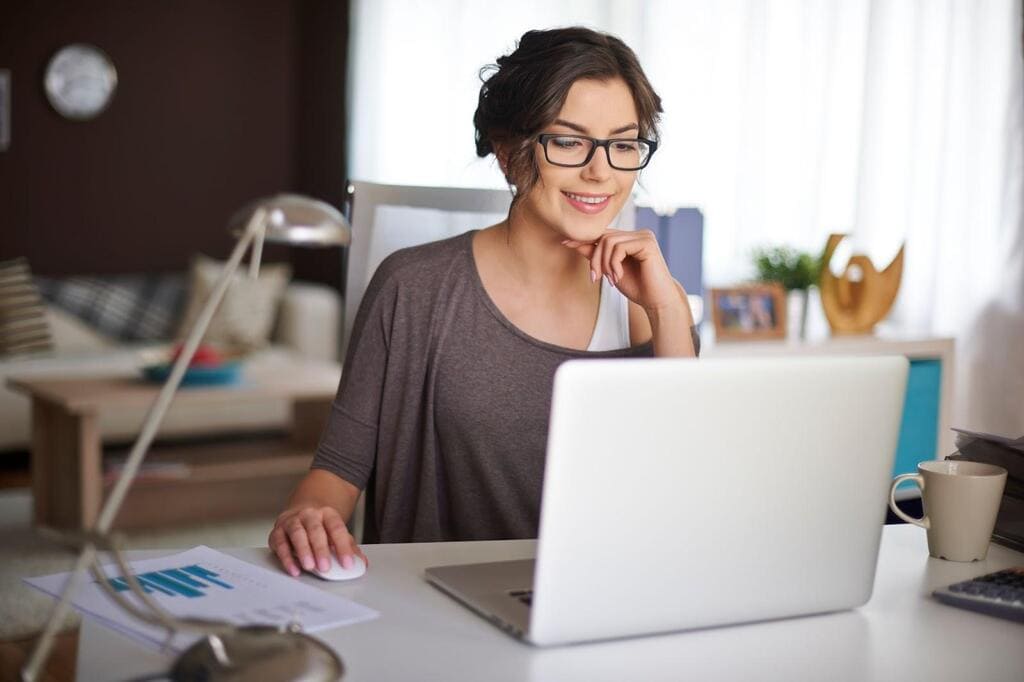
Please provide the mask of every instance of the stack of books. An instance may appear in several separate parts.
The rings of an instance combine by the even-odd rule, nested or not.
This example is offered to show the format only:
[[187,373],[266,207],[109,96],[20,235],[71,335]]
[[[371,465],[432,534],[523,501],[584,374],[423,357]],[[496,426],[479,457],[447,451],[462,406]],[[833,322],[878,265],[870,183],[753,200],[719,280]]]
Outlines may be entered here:
[[980,462],[999,466],[1007,469],[1008,475],[1002,502],[993,534],[993,541],[1024,552],[1024,436],[1014,439],[996,435],[957,429],[953,430],[957,432],[956,443],[958,451],[946,459]]

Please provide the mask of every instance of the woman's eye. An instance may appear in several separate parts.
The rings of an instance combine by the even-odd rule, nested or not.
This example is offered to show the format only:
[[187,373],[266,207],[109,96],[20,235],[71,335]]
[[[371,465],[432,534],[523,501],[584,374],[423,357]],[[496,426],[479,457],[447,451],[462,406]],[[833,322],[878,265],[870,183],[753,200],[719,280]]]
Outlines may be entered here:
[[637,149],[637,143],[631,142],[616,142],[614,145],[615,151],[626,152],[635,152]]
[[563,149],[569,149],[577,147],[583,144],[579,140],[571,138],[554,138],[553,141],[557,146]]

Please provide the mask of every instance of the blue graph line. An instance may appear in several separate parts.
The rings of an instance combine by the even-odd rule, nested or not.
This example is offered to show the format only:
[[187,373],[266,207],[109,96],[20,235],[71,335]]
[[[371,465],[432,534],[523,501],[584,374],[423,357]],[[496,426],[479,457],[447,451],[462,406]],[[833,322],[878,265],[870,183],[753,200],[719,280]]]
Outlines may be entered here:
[[173,568],[171,569],[164,569],[163,574],[171,577],[180,582],[193,587],[207,587],[204,583],[191,577],[189,574],[178,568]]
[[137,576],[138,581],[144,588],[146,592],[156,591],[169,596],[174,596],[174,591],[165,586],[161,586],[157,579],[159,576],[152,573]]
[[[222,579],[218,580],[219,574],[198,564],[149,572],[135,576],[146,593],[158,592],[168,596],[180,595],[189,598],[200,598],[206,595],[204,589],[216,586],[225,589],[233,589],[233,586]],[[108,581],[115,590],[122,592],[129,590],[127,582],[122,578],[113,578]]]
[[171,578],[164,575],[160,572],[154,572],[146,575],[147,580],[159,586],[171,591],[170,594],[177,593],[190,598],[195,598],[203,596],[203,592],[176,581]]

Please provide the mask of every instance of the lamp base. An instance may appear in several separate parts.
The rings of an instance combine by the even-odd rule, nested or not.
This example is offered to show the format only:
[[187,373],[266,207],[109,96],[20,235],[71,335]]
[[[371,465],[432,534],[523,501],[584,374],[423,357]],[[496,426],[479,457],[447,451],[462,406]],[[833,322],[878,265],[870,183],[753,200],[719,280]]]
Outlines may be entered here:
[[340,658],[327,646],[306,634],[280,629],[270,626],[241,626],[235,632],[218,638],[222,646],[220,656],[207,636],[185,651],[178,659],[170,671],[169,678],[176,682],[239,682],[249,680],[268,682],[302,681],[307,682],[333,682],[343,677],[344,667]]

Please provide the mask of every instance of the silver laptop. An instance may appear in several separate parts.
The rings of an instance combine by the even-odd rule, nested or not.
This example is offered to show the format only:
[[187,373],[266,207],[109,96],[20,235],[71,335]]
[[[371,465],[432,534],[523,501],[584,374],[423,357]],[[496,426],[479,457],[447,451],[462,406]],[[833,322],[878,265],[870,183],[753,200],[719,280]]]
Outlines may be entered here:
[[871,594],[903,404],[909,362],[903,357],[836,358],[588,360],[563,363],[555,377],[536,560],[427,568],[426,580],[516,637],[543,646],[765,620],[853,608],[866,602]]

